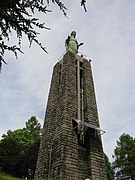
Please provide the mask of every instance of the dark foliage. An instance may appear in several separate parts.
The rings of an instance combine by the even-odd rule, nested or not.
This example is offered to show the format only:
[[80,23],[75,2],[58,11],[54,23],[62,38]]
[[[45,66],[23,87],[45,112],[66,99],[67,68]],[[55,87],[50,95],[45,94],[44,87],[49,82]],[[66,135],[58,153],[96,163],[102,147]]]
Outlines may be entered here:
[[3,172],[10,174],[10,175],[22,178],[23,177],[33,178],[35,170],[38,152],[39,144],[40,140],[41,126],[35,117],[31,117],[26,123],[26,127],[22,129],[20,129],[13,131],[8,131],[6,135],[4,133],[3,138],[0,142],[0,168],[2,171]]
[[106,154],[104,154],[105,166],[107,174],[107,179],[110,180],[114,180],[114,171],[112,166],[111,163],[110,163],[108,158]]
[[16,172],[15,176],[18,177],[22,178],[23,177],[27,177],[28,179],[32,179],[34,178],[34,174],[36,166],[37,158],[38,154],[39,144],[40,141],[39,140],[37,141],[26,150],[25,153],[20,154],[20,155],[17,162],[16,161],[15,168]]
[[16,141],[16,140],[9,138],[5,139],[4,138],[0,144],[0,166],[2,171],[7,173],[12,174],[12,171],[14,174],[15,170],[15,166],[18,160],[17,160],[19,156],[20,150],[20,146]]
[[[42,50],[43,50],[47,53],[46,49],[38,40],[38,31],[35,29],[45,29],[50,30],[50,28],[46,27],[45,24],[40,22],[39,19],[34,17],[35,13],[40,13],[45,14],[52,11],[47,8],[49,3],[53,3],[57,5],[66,17],[66,10],[67,10],[64,4],[59,0],[0,0],[0,70],[1,72],[2,63],[7,64],[7,63],[4,58],[4,55],[6,51],[10,51],[14,53],[17,59],[17,56],[18,52],[24,53],[21,49],[21,44],[23,35],[26,35],[30,44],[30,47],[33,41],[40,46]],[[15,33],[19,44],[9,45],[10,38],[13,33]],[[81,0],[81,6],[83,6],[85,11],[87,11],[86,8],[85,3],[86,5],[86,0]]]
[[118,142],[117,140],[117,145],[115,149],[114,150],[114,154],[113,156],[114,160],[113,164],[116,174],[116,178],[119,179],[130,179],[135,180],[135,139],[129,135],[124,133],[120,137]]
[[[0,0],[0,70],[3,63],[7,64],[6,63],[4,59],[4,55],[6,51],[10,51],[14,53],[17,59],[17,53],[18,51],[22,53],[23,53],[21,49],[21,43],[23,35],[24,33],[28,39],[29,43],[30,41],[30,46],[33,41],[39,45],[45,52],[47,52],[45,47],[43,47],[41,43],[38,41],[37,37],[38,33],[35,28],[40,29],[50,29],[46,27],[44,23],[39,22],[39,19],[35,18],[34,15],[37,12],[45,14],[51,11],[47,9],[47,5],[50,1],[48,0],[44,4],[44,0]],[[12,45],[8,45],[11,37],[12,33],[15,33],[18,40],[18,44]],[[63,3],[62,3],[58,0],[52,0],[52,2],[57,4],[63,12],[65,16],[66,14],[65,9],[66,11],[66,9]]]

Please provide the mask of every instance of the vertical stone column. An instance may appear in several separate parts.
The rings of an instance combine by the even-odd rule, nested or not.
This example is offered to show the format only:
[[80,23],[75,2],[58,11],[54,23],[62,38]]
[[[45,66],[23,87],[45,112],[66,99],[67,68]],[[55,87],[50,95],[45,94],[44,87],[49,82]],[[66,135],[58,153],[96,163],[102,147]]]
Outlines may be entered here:
[[[90,165],[90,174],[91,180],[103,180],[107,179],[105,169],[104,161],[104,157],[102,145],[100,132],[95,129],[91,128],[89,128],[87,134],[88,142],[87,147],[89,150],[89,155],[88,157]],[[84,85],[84,111],[85,121],[97,127],[99,127],[99,122],[97,108],[96,99],[95,94],[94,85],[91,67],[90,61],[84,59],[83,63],[83,67]]]
[[53,72],[50,89],[49,95],[48,97],[48,101],[46,109],[44,124],[41,141],[39,149],[38,157],[37,162],[35,174],[35,177],[36,179],[41,178],[48,177],[49,165],[50,154],[52,142],[52,140],[54,137],[54,132],[56,128],[57,121],[56,117],[58,101],[58,88],[59,84],[58,83],[59,63],[57,63],[54,67]]
[[63,109],[59,108],[60,111],[58,112],[60,124],[59,128],[63,129],[62,134],[64,138],[64,139],[62,143],[63,145],[63,153],[62,160],[63,166],[61,169],[63,173],[61,177],[60,178],[64,180],[68,180],[66,179],[72,180],[72,179],[76,180],[80,179],[78,165],[78,140],[77,135],[75,131],[72,131],[71,122],[72,124],[72,118],[77,118],[77,84],[76,77],[77,79],[76,66],[76,61],[75,57],[72,53],[68,52],[64,57],[63,59],[63,63],[62,80],[60,96],[61,100],[59,102],[59,107],[63,107]]

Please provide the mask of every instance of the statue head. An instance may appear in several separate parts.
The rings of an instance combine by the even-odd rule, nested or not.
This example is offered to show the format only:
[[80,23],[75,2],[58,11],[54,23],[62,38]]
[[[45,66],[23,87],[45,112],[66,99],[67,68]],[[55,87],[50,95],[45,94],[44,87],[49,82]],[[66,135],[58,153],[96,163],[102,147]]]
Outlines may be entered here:
[[71,34],[72,35],[75,37],[76,36],[76,32],[74,31],[72,31]]

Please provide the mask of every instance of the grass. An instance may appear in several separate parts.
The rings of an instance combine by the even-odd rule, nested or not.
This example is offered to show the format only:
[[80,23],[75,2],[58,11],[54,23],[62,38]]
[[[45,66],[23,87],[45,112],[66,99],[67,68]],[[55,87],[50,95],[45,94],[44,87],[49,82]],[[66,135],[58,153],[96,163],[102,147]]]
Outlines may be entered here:
[[[1,173],[0,171],[0,180],[25,180],[25,178],[21,179],[23,178],[19,178],[13,177],[4,173]],[[52,179],[47,179],[50,180]],[[42,178],[41,180],[43,180]]]
[[4,173],[0,173],[0,180],[24,180],[24,179],[13,177]]

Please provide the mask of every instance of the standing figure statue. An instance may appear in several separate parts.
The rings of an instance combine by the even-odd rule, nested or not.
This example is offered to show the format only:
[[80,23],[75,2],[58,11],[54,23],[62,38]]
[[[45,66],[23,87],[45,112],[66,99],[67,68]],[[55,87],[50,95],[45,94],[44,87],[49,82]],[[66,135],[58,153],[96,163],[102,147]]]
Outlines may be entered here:
[[78,52],[79,45],[80,46],[84,44],[82,43],[78,44],[78,43],[75,37],[76,37],[76,32],[74,31],[73,30],[70,36],[69,35],[65,42],[66,50],[67,51],[69,51],[73,53],[73,54],[77,54]]

